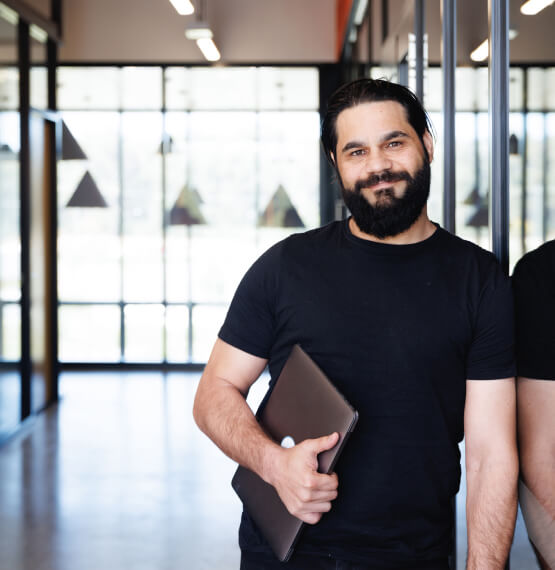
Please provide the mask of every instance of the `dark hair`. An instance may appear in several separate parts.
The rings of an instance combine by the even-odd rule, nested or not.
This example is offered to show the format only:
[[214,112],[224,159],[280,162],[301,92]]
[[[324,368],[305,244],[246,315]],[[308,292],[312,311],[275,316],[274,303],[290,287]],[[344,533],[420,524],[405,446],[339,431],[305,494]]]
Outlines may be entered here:
[[338,115],[344,110],[366,102],[387,101],[395,101],[402,105],[405,109],[408,121],[414,129],[422,142],[425,131],[432,132],[431,122],[421,103],[414,93],[404,86],[381,79],[362,78],[351,82],[341,87],[334,92],[329,99],[327,108],[321,126],[321,139],[326,156],[333,163],[332,157],[335,158],[337,139],[336,123]]

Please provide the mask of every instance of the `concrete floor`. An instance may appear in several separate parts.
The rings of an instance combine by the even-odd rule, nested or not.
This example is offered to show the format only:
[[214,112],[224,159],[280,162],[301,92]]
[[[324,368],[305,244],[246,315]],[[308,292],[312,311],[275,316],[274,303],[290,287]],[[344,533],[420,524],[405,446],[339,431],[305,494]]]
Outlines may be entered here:
[[[34,420],[0,449],[0,570],[225,570],[238,568],[237,528],[241,506],[229,484],[236,466],[197,430],[190,415],[199,374],[136,373],[64,373],[61,380],[62,403]],[[520,520],[511,557],[511,570],[537,569]],[[458,502],[458,569],[464,568],[464,483]],[[266,388],[263,378],[255,386],[248,400],[255,406]]]

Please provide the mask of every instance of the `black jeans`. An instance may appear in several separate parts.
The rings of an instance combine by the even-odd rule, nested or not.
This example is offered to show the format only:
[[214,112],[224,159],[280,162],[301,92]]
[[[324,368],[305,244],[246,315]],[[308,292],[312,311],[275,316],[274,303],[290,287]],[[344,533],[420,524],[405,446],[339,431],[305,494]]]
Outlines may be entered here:
[[[329,556],[316,556],[294,553],[290,560],[286,563],[281,563],[272,553],[257,553],[242,551],[240,570],[386,570],[387,567],[354,563],[333,558]],[[418,562],[407,564],[394,568],[388,568],[387,570],[449,570],[448,560],[444,559],[424,562]]]

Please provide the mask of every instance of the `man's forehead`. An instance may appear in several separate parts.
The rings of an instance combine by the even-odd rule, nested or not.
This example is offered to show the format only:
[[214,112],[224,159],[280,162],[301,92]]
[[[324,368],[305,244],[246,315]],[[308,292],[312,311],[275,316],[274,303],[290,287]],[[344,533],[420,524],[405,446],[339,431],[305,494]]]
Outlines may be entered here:
[[349,115],[356,115],[361,117],[374,118],[382,117],[394,119],[394,118],[403,120],[408,122],[408,117],[405,107],[399,102],[392,100],[387,100],[383,101],[363,101],[345,109],[339,113],[338,120]]
[[337,118],[336,129],[338,138],[350,137],[362,132],[378,134],[379,131],[383,132],[388,131],[403,131],[412,136],[417,136],[408,119],[405,107],[397,101],[387,101],[363,102],[351,107],[347,108],[340,112]]

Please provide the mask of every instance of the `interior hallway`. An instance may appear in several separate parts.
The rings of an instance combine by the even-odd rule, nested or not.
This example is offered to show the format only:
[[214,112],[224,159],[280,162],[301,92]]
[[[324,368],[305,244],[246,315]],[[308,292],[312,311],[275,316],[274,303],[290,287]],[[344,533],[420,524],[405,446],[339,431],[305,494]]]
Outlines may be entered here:
[[[191,410],[199,374],[143,372],[104,372],[100,373],[64,373],[61,378],[61,403],[35,418],[15,437],[0,449],[0,570],[230,570],[238,568],[239,553],[236,541],[240,504],[229,484],[235,467],[194,425]],[[532,570],[536,567],[522,524],[519,519],[511,560],[511,570]],[[464,569],[464,485],[458,500],[458,570]],[[261,379],[252,390],[249,400],[255,406],[266,388],[266,379]]]

